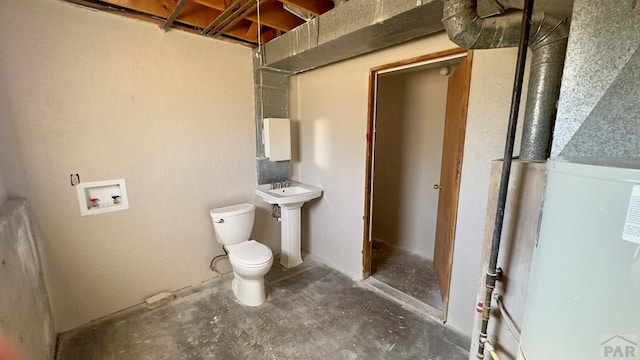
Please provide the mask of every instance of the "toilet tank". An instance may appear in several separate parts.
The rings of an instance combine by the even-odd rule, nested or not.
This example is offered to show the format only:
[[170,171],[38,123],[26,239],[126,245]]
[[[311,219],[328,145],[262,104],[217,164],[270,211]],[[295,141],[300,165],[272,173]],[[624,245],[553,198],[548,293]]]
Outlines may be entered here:
[[255,211],[255,205],[245,203],[237,205],[213,209],[209,212],[212,219],[216,241],[223,245],[230,245],[249,240],[253,226]]

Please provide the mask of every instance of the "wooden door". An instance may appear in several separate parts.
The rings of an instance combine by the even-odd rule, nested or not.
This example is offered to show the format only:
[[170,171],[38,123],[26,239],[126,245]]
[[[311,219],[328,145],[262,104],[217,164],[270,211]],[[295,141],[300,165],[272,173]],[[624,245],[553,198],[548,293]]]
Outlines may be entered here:
[[[404,67],[428,61],[432,61],[441,58],[463,54],[466,50],[459,48],[455,48],[420,56],[391,63],[375,67],[370,70],[369,81],[368,116],[367,134],[366,165],[364,214],[363,218],[364,222],[363,252],[363,278],[369,277],[371,273],[372,251],[372,244],[371,237],[373,183],[374,142],[375,136],[375,119],[377,104],[376,98],[377,94],[377,80],[378,72],[396,68]],[[470,67],[470,53],[468,52],[467,60]]]
[[448,303],[456,226],[458,202],[466,124],[472,58],[472,54],[470,51],[468,56],[457,66],[449,78],[448,85],[443,150],[439,188],[434,190],[439,192],[434,255],[434,266],[444,305]]

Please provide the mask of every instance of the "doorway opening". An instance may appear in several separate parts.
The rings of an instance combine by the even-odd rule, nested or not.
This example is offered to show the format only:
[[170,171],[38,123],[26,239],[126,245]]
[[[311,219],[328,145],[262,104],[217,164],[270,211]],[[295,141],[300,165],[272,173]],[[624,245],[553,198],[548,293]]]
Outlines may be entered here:
[[444,320],[447,314],[455,233],[472,59],[472,52],[461,49],[453,49],[372,68],[370,73],[369,114],[367,152],[367,169],[365,195],[365,224],[363,254],[363,276],[371,279],[372,284]]

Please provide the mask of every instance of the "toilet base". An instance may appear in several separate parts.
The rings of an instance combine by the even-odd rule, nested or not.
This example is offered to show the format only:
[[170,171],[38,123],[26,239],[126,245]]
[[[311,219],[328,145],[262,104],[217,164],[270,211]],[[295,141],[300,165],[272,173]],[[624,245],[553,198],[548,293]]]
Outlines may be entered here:
[[266,300],[266,294],[264,282],[264,278],[252,279],[243,278],[234,272],[234,278],[231,285],[234,294],[241,303],[248,306],[261,306]]

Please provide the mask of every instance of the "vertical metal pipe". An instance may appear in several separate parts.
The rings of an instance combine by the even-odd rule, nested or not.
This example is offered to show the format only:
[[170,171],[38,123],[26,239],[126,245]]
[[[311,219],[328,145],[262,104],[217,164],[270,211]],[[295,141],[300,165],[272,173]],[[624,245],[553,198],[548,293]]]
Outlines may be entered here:
[[533,9],[533,0],[525,0],[519,44],[515,78],[512,96],[507,136],[505,146],[503,164],[499,190],[497,209],[496,213],[488,268],[485,280],[485,294],[482,319],[477,356],[478,360],[484,358],[484,351],[490,317],[492,295],[497,279],[497,264],[502,232],[509,180],[513,156],[513,152],[516,135],[518,115],[520,107],[526,60]]

